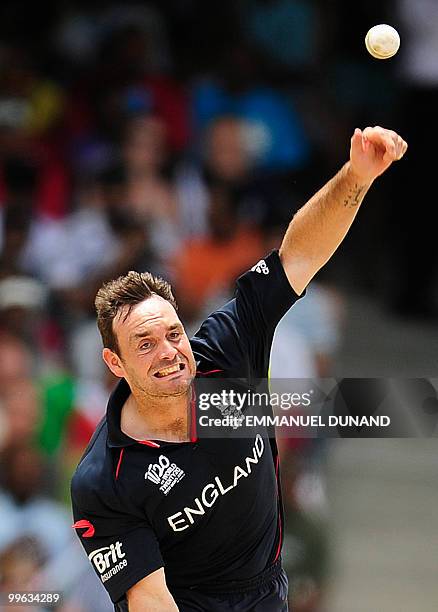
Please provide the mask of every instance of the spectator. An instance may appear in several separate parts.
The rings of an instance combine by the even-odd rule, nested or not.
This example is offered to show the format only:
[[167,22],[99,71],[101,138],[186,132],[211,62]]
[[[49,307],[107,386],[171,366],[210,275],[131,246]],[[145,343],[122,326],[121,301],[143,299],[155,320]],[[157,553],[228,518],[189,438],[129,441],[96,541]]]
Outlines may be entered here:
[[[35,538],[28,536],[22,536],[17,538],[12,542],[2,551],[0,551],[0,595],[5,598],[6,604],[9,604],[8,595],[22,591],[26,589],[30,590],[36,587],[34,583],[34,577],[40,567],[45,560],[44,555],[38,542]],[[18,612],[26,612],[27,605],[12,605],[12,609]],[[44,612],[44,608],[37,605],[33,606],[34,612]]]
[[153,250],[162,264],[175,253],[179,245],[178,240],[179,236],[175,193],[172,185],[166,174],[169,161],[168,138],[166,125],[158,116],[140,115],[127,121],[122,151],[123,165],[127,183],[126,188],[126,196],[130,209],[137,220],[147,228]]
[[28,276],[7,276],[0,281],[0,316],[2,321],[0,327],[7,335],[16,337],[24,342],[32,353],[35,360],[38,353],[40,372],[49,363],[53,357],[50,346],[45,335],[48,321],[44,311],[47,295],[46,287],[35,279]]
[[275,176],[265,175],[256,168],[254,155],[251,147],[252,133],[250,125],[235,115],[219,115],[207,125],[199,145],[200,154],[198,158],[186,160],[178,166],[175,177],[182,236],[187,238],[204,237],[208,232],[208,205],[210,188],[219,185],[233,191],[235,211],[239,220],[245,221],[263,228],[281,223],[290,218],[291,211],[297,204],[298,198],[294,191]]
[[[158,116],[165,124],[171,153],[178,154],[186,145],[190,130],[186,96],[183,88],[172,76],[151,68],[150,55],[150,40],[141,23],[127,23],[117,28],[110,28],[101,40],[97,61],[94,67],[83,80],[80,85],[87,93],[84,101],[90,112],[95,133],[116,143],[122,135],[126,119],[133,114],[150,113]],[[74,87],[77,91],[79,83]]]
[[18,441],[2,453],[1,464],[0,512],[2,519],[0,526],[0,550],[4,550],[8,546],[18,537],[25,535],[34,537],[41,548],[43,554],[47,560],[60,552],[72,538],[70,517],[68,512],[56,502],[43,493],[44,489],[43,480],[45,472],[45,467],[41,455],[29,445]]
[[[32,441],[38,417],[38,409],[35,401],[36,395],[29,378],[33,368],[33,356],[24,342],[3,330],[0,335],[0,452],[19,436],[22,436],[25,441]],[[21,382],[24,382],[23,397],[21,397]],[[14,411],[14,407],[18,408],[18,412]]]
[[220,186],[211,188],[209,193],[208,212],[209,232],[206,236],[187,240],[184,244],[174,264],[174,284],[176,296],[183,317],[193,324],[207,310],[211,309],[218,300],[231,293],[236,277],[253,265],[264,255],[263,242],[258,229],[238,219],[232,191]]
[[271,172],[279,172],[301,170],[309,161],[311,147],[303,126],[302,119],[293,102],[287,95],[265,84],[259,73],[254,53],[247,46],[234,44],[224,52],[223,63],[217,75],[199,79],[192,84],[192,110],[194,117],[195,129],[198,133],[213,119],[219,115],[235,114],[251,126],[251,144],[257,168]]
[[33,444],[36,430],[40,420],[40,407],[37,389],[32,380],[23,378],[16,380],[3,389],[1,395],[2,409],[6,417],[6,426],[8,434],[4,443],[5,448],[12,446],[19,440],[24,444]]
[[11,45],[7,47],[3,46],[0,60],[2,69],[0,83],[0,118],[2,126],[16,130],[15,137],[25,136],[49,137],[57,127],[62,116],[63,108],[63,97],[61,88],[38,72],[35,60],[21,47]]
[[1,73],[0,86],[0,202],[5,203],[23,187],[18,173],[34,173],[31,187],[34,199],[34,210],[40,215],[54,217],[63,215],[67,207],[69,188],[69,179],[62,148],[58,140],[64,112],[64,100],[62,91],[58,86],[39,73],[34,63],[22,48],[9,46],[3,49],[0,58]]
[[[79,552],[79,545],[74,541],[70,542],[54,555],[48,557],[40,538],[34,535],[19,535],[4,548],[0,550],[0,594],[6,595],[11,593],[27,591],[53,591],[59,594],[60,600],[57,608],[65,612],[110,612],[113,608],[105,594],[103,587],[88,563]],[[13,605],[13,609],[21,612],[25,612],[28,606]],[[33,609],[37,612],[44,612],[47,608],[33,605]],[[51,516],[46,506],[45,512],[48,519],[55,517],[52,510]],[[47,523],[42,527],[47,529]]]

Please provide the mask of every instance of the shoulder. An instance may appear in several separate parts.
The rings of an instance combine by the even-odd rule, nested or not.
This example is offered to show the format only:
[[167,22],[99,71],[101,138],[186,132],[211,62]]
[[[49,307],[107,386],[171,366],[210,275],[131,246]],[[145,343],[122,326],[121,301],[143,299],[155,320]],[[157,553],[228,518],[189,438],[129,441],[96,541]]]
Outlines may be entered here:
[[288,280],[277,250],[273,250],[264,258],[259,260],[253,267],[238,278],[233,299],[207,317],[192,339],[192,349],[201,371],[221,369],[230,377],[259,378],[268,376],[269,357],[275,329],[279,321],[298,298]]
[[106,417],[104,417],[96,429],[83,455],[80,460],[71,480],[71,489],[72,501],[78,503],[83,507],[92,509],[98,492],[105,489],[108,485],[108,479],[111,475],[112,462],[111,451],[107,444],[107,428]]
[[239,328],[236,301],[233,299],[207,317],[190,341],[197,365],[198,374],[204,374],[213,371],[218,372],[234,370],[236,359],[240,361],[243,356],[243,344],[240,337],[242,332]]

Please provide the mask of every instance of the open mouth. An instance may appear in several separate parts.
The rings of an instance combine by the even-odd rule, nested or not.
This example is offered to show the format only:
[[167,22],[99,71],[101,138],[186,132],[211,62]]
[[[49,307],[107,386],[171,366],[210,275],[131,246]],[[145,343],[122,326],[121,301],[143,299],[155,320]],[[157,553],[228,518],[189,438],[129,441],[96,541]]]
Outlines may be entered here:
[[158,371],[153,375],[158,378],[163,378],[169,376],[185,369],[185,364],[183,363],[178,363],[176,364],[162,369]]

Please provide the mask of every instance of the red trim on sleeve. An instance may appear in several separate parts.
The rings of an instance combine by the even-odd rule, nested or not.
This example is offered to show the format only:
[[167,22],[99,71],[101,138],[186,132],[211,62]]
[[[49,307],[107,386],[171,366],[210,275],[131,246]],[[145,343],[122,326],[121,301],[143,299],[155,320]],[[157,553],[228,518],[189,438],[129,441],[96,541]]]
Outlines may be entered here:
[[[277,560],[280,554],[282,546],[282,537],[283,539],[282,530],[281,514],[279,510],[279,515],[278,519],[279,525],[279,541],[278,546],[275,557],[274,562],[274,564]],[[278,481],[279,461],[279,455],[277,455],[276,460],[276,468],[277,490],[277,494],[279,485]]]
[[76,522],[72,525],[72,528],[77,529],[87,529],[82,535],[83,538],[90,538],[94,536],[95,530],[94,526],[87,520],[83,519]]
[[190,441],[193,443],[198,441],[197,433],[197,429],[196,410],[196,391],[194,386],[192,387],[193,393],[192,391],[191,408],[191,420],[190,437]]
[[117,481],[119,473],[119,472],[122,460],[124,452],[124,448],[122,448],[120,452],[120,454],[118,462],[116,469],[115,477]]
[[219,369],[214,369],[216,370],[211,370],[206,372],[196,371],[196,374],[199,375],[206,375],[214,373],[223,372],[223,370]]

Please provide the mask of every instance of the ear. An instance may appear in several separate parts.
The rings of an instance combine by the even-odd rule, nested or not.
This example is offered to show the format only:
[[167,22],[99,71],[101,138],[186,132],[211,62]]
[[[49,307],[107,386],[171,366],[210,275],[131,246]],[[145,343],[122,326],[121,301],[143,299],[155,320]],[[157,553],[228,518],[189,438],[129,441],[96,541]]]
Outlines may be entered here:
[[124,369],[122,365],[121,361],[118,355],[108,348],[104,348],[102,352],[102,357],[104,361],[113,374],[118,377],[123,378],[125,375]]

